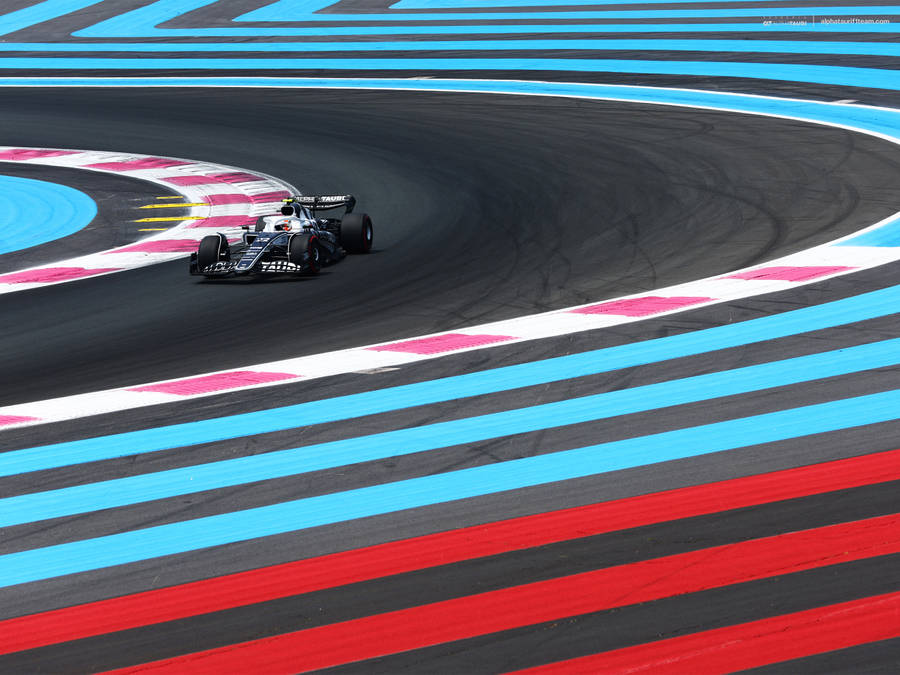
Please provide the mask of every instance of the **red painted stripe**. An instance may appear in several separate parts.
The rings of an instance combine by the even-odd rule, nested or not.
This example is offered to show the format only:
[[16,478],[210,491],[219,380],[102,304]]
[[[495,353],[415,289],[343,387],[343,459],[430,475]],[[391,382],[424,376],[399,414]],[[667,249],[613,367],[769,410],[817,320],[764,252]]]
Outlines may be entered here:
[[530,675],[616,673],[700,673],[715,675],[750,669],[878,641],[900,637],[900,591],[703,632],[522,670],[514,672]]
[[6,426],[25,422],[36,421],[40,419],[35,417],[28,416],[8,415],[0,415],[0,426]]
[[166,182],[181,186],[206,185],[210,184],[221,183],[222,181],[213,176],[193,175],[188,175],[186,176],[175,176],[161,179]]
[[274,191],[250,195],[250,197],[253,203],[258,204],[273,202],[279,202],[283,199],[290,196],[289,192],[282,190],[280,191]]
[[296,374],[276,372],[252,371],[232,371],[178,380],[129,388],[128,391],[143,392],[156,392],[187,396],[231,389],[253,385],[299,378]]
[[772,266],[733,274],[722,278],[729,279],[758,280],[779,280],[796,282],[805,281],[849,271],[857,268],[842,266]]
[[375,346],[366,348],[375,351],[386,351],[405,352],[421,354],[434,354],[513,340],[515,337],[503,335],[496,335],[449,333],[425,338],[421,338]]
[[251,225],[255,223],[257,219],[244,215],[224,215],[220,216],[212,216],[198,220],[187,227],[192,229],[199,228],[236,228],[245,225]]
[[191,164],[191,162],[160,157],[147,157],[138,159],[122,161],[104,162],[86,165],[85,168],[90,168],[101,169],[111,171],[131,171],[149,169],[160,169]]
[[191,252],[196,250],[199,244],[199,240],[195,239],[167,239],[165,240],[149,240],[143,241],[121,248],[103,252],[103,255],[112,255],[121,253],[140,252],[145,252],[149,253],[158,252]]
[[7,161],[25,161],[40,158],[44,158],[77,154],[79,151],[50,150],[46,150],[27,148],[20,148],[18,149],[11,149],[0,151],[0,160]]
[[439,602],[180,656],[113,672],[213,673],[232,672],[275,673],[289,674],[340,665],[598,611],[861,559],[900,552],[900,514],[802,531],[660,558]]
[[656,523],[900,479],[900,449],[853,458],[534,515],[398,541],[90,603],[12,619],[0,621],[0,654],[8,653],[71,640],[173,620],[445,564]]
[[81,267],[46,267],[0,275],[0,283],[54,283],[118,271],[119,268],[107,268],[89,269]]
[[265,177],[245,172],[226,172],[228,173],[213,174],[211,177],[221,182],[233,183],[252,182],[262,181],[266,180]]
[[704,297],[673,297],[645,296],[604,302],[568,311],[572,313],[585,314],[606,314],[641,317],[711,301],[714,298]]
[[[199,244],[199,239],[148,239],[125,247],[106,251],[101,254],[106,255],[113,255],[121,253],[143,252],[144,253],[163,253],[192,252],[196,250]],[[227,239],[229,243],[235,243],[242,240],[239,238],[231,237]]]
[[202,197],[204,201],[213,206],[235,204],[242,203],[251,204],[251,199],[249,195],[241,193],[242,194],[220,194],[206,195]]

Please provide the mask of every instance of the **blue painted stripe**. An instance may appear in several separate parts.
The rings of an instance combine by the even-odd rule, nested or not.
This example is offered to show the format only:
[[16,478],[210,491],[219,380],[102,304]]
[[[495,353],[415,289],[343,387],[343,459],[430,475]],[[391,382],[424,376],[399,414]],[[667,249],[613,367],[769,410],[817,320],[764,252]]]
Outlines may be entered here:
[[435,50],[449,51],[552,50],[600,51],[605,50],[733,52],[738,53],[769,53],[900,56],[900,44],[875,42],[840,42],[765,40],[656,39],[528,39],[472,40],[364,41],[312,42],[264,42],[242,43],[235,42],[167,43],[0,43],[0,52],[26,51],[33,52],[119,52],[140,53],[169,52],[174,53],[197,52],[247,53],[334,52],[426,51]]
[[376,460],[413,454],[455,445],[475,443],[497,437],[530,432],[811,381],[900,364],[900,342],[900,338],[881,342],[785,360],[486,415],[365,436],[95,483],[0,499],[0,528],[36,521],[122,506]]
[[[858,17],[877,12],[878,18],[900,14],[900,6],[885,5],[871,8],[858,6],[772,7],[761,8],[749,7],[702,9],[560,11],[555,9],[527,12],[406,13],[398,11],[383,13],[316,13],[337,3],[333,0],[280,0],[236,17],[234,21],[239,22],[392,21],[491,20],[577,19],[681,18],[742,17],[807,17],[813,22],[817,17],[848,16]],[[189,30],[199,35],[204,29],[158,29],[159,25],[173,20],[186,13],[209,5],[214,0],[159,0],[154,3],[113,17],[80,32],[76,36],[98,37],[135,36],[133,32],[173,35],[175,30]],[[401,9],[397,4],[392,9]]]
[[[540,6],[549,7],[562,6],[599,5],[598,0],[400,0],[390,5],[391,9],[398,10],[421,9],[470,9],[502,7],[523,7]],[[616,2],[615,4],[625,6],[635,4],[641,5],[652,4],[672,4],[672,0],[636,0],[632,2]],[[715,0],[722,3],[753,2],[756,0]],[[709,2],[709,0],[679,0],[679,4],[685,4],[697,2]],[[769,0],[777,2],[792,2],[795,0]],[[714,13],[716,9],[710,9],[709,12]]]
[[837,301],[771,316],[690,333],[420,383],[232,416],[5,452],[0,455],[0,476],[5,476],[222,440],[321,423],[529,386],[724,349],[893,314],[900,305],[900,287],[893,287]]
[[82,229],[92,221],[97,212],[97,205],[88,195],[68,186],[38,180],[7,176],[0,176],[0,254],[27,248],[70,235]]
[[900,414],[900,391],[892,391],[620,441],[326,495],[35,549],[0,556],[0,586],[4,587],[164,556],[388,513],[678,459],[702,455],[897,419]]
[[878,228],[843,241],[837,244],[839,246],[863,246],[886,247],[900,247],[900,218],[896,218]]
[[499,58],[488,60],[481,58],[369,58],[286,58],[282,59],[204,58],[92,58],[84,57],[30,58],[11,57],[0,60],[0,66],[7,69],[34,70],[101,69],[105,70],[142,69],[183,70],[351,70],[408,70],[420,72],[424,70],[472,70],[537,71],[604,72],[732,77],[740,77],[888,89],[900,89],[900,71],[886,69],[832,66],[735,62],[649,61],[642,60],[588,59]]
[[849,24],[823,24],[793,25],[786,23],[765,24],[759,21],[745,23],[707,23],[579,24],[461,25],[431,24],[420,26],[405,25],[383,26],[335,26],[256,28],[212,28],[178,29],[137,28],[99,31],[95,27],[75,32],[74,37],[93,39],[152,38],[243,37],[251,38],[266,37],[319,37],[357,35],[413,35],[551,33],[718,33],[738,32],[743,34],[754,33],[807,32],[824,33],[900,33],[900,24],[895,22],[880,24],[853,23]]
[[99,4],[102,0],[46,0],[29,7],[0,15],[0,35],[6,35],[28,27],[54,19],[58,17],[84,8],[92,5]]
[[[236,17],[234,21],[281,22],[335,21],[413,21],[470,20],[474,21],[497,20],[534,20],[546,19],[587,20],[708,18],[773,17],[805,18],[813,23],[822,17],[865,16],[877,15],[879,19],[900,14],[900,6],[887,5],[875,7],[853,6],[846,7],[834,6],[799,7],[795,6],[714,8],[691,9],[637,10],[594,10],[562,11],[554,9],[543,9],[538,11],[506,12],[480,12],[404,13],[400,12],[347,14],[334,13],[318,14],[313,13],[335,4],[330,0],[281,0]],[[153,25],[160,23],[157,19],[153,19]]]

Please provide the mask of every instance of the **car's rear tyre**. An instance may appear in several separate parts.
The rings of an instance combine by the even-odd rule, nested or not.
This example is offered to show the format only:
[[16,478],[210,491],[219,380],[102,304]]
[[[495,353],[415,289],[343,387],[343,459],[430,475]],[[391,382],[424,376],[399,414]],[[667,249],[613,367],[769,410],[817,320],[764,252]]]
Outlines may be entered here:
[[291,263],[298,266],[306,266],[305,272],[311,274],[318,274],[321,268],[322,261],[320,249],[318,245],[318,238],[312,234],[297,233],[292,235],[288,244],[288,258]]
[[366,253],[371,250],[374,239],[374,232],[372,222],[369,216],[363,213],[352,213],[344,216],[340,225],[340,243],[345,250],[351,253]]
[[223,259],[227,260],[230,256],[230,252],[228,242],[224,235],[219,233],[214,235],[209,235],[202,238],[198,247],[197,258],[197,268],[201,273],[206,268],[213,265]]

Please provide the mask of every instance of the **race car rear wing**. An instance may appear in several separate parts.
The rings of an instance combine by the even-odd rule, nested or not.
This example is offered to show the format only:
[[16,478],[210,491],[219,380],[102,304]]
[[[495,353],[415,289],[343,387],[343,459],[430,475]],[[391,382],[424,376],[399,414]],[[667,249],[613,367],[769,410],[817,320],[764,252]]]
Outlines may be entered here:
[[341,207],[346,207],[345,213],[351,213],[356,203],[356,198],[352,195],[310,195],[306,196],[297,196],[281,200],[285,203],[296,203],[310,208],[314,215],[317,210],[328,210]]

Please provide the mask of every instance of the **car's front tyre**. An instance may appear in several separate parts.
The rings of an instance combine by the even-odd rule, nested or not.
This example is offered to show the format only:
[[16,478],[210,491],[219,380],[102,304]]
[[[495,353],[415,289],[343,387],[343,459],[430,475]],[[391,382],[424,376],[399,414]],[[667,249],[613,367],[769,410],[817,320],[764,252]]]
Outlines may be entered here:
[[197,268],[199,272],[203,273],[205,269],[214,265],[221,260],[226,260],[230,259],[230,252],[228,242],[225,236],[220,233],[213,235],[209,235],[202,238],[198,247],[197,258]]
[[300,233],[291,235],[288,245],[288,259],[291,263],[300,267],[305,267],[304,272],[311,274],[318,274],[322,265],[321,251],[318,245],[318,239],[314,234]]

